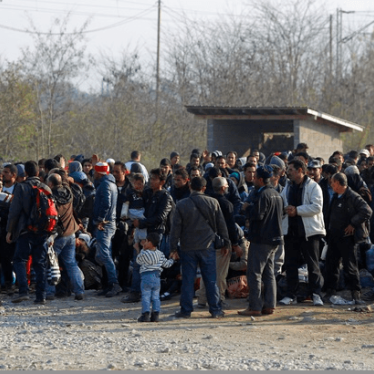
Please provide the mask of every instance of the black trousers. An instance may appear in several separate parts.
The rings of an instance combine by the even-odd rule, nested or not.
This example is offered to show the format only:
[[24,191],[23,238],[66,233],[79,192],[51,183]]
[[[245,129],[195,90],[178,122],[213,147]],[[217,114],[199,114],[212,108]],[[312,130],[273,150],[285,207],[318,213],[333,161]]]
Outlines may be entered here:
[[285,239],[285,265],[287,284],[287,296],[294,299],[296,295],[299,283],[298,269],[303,261],[308,265],[308,278],[309,288],[311,295],[314,293],[320,295],[324,280],[319,267],[320,241],[321,236],[319,235],[309,237],[307,241],[305,237],[294,237],[286,234]]
[[344,278],[347,289],[353,291],[360,291],[361,289],[359,272],[357,262],[357,245],[355,244],[353,236],[346,236],[348,237],[330,238],[328,242],[328,249],[325,262],[325,288],[328,289],[337,290],[339,278],[339,269],[340,259],[342,259]]
[[12,262],[15,251],[15,243],[8,244],[6,241],[6,232],[5,228],[1,228],[0,237],[0,259],[1,269],[3,273],[4,279],[6,285],[10,285],[13,279],[12,275],[13,267]]

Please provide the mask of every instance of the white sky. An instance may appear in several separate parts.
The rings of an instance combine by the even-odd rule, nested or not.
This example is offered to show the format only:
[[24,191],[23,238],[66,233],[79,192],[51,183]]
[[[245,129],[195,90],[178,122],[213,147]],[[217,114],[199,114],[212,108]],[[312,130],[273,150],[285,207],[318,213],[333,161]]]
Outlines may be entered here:
[[[141,58],[155,59],[157,40],[157,0],[13,0],[0,0],[0,60],[14,61],[20,58],[20,49],[33,42],[28,34],[7,29],[6,27],[14,28],[23,30],[29,27],[29,17],[33,20],[40,31],[47,31],[53,18],[65,16],[68,11],[72,12],[71,27],[78,26],[84,22],[89,16],[93,17],[87,30],[92,30],[113,25],[123,21],[121,25],[101,31],[87,34],[88,38],[88,51],[94,55],[98,55],[101,50],[115,57],[128,48],[133,49],[137,47]],[[180,25],[184,12],[189,18],[200,19],[204,22],[209,22],[225,15],[241,16],[241,12],[247,4],[247,0],[162,0],[162,32],[167,32]],[[327,2],[320,0],[316,0],[327,8],[327,13],[335,16],[337,7],[347,11],[356,11],[356,14],[343,14],[343,20],[344,30],[343,37],[352,30],[356,30],[374,20],[374,0],[331,0]],[[367,31],[374,30],[372,25]]]

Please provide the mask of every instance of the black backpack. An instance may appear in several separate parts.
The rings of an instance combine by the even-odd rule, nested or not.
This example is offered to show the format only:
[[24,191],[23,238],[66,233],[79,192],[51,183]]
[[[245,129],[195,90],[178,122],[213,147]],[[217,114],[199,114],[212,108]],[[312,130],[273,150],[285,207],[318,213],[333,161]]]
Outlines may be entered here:
[[76,214],[79,215],[85,203],[86,199],[86,198],[81,187],[77,184],[76,183],[72,183],[70,186],[71,190],[73,194],[73,208]]

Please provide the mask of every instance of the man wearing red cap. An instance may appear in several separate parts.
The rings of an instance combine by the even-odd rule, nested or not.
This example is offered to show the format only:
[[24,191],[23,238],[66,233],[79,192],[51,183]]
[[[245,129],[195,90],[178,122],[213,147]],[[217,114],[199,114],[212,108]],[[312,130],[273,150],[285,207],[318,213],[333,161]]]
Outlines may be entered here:
[[93,223],[95,227],[95,234],[97,242],[96,261],[100,264],[105,267],[107,273],[108,281],[107,286],[99,294],[108,297],[113,297],[122,291],[117,278],[115,265],[112,258],[112,245],[111,241],[116,229],[116,208],[118,193],[115,179],[113,175],[109,173],[109,165],[105,162],[97,162],[94,168],[94,178],[97,182],[97,187],[93,213]]

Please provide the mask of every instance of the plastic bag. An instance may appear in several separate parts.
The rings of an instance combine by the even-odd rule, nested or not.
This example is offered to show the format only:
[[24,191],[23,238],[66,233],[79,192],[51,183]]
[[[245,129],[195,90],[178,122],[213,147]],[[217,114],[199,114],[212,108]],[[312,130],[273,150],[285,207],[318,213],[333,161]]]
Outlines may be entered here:
[[335,305],[353,305],[355,304],[355,300],[349,301],[345,299],[340,296],[336,295],[334,295],[330,297],[330,302]]

